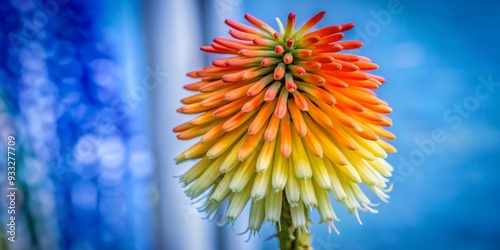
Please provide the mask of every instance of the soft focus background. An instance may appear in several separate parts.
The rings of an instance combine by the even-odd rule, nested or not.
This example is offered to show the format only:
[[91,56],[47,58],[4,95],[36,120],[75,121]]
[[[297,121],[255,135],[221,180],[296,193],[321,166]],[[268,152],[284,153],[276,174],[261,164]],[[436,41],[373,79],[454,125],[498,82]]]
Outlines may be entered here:
[[[220,228],[213,222],[206,221],[184,194],[175,176],[185,173],[191,163],[176,165],[172,159],[192,142],[178,142],[171,128],[190,119],[175,112],[181,98],[189,95],[181,86],[191,82],[184,73],[208,65],[216,56],[203,54],[198,48],[218,36],[227,37],[229,28],[222,23],[227,17],[244,23],[243,14],[247,12],[275,26],[275,16],[285,20],[289,12],[294,11],[301,24],[321,9],[328,13],[318,26],[356,21],[357,27],[347,33],[347,39],[361,39],[366,45],[356,52],[369,57],[381,66],[377,73],[388,80],[376,93],[394,107],[392,131],[399,137],[394,143],[400,151],[388,159],[395,167],[390,204],[379,205],[379,214],[360,214],[364,224],[360,226],[341,204],[333,204],[341,221],[336,224],[342,235],[328,234],[326,225],[312,225],[313,243],[316,250],[337,249],[500,249],[499,181],[500,169],[497,151],[500,145],[499,111],[500,105],[500,34],[498,13],[500,1],[473,3],[466,1],[357,0],[351,1],[178,0],[160,1],[11,0],[0,3],[0,184],[2,196],[0,206],[0,249],[90,250],[95,249],[277,249],[277,239],[263,240],[274,233],[274,228],[266,225],[258,236],[245,243],[246,236],[235,236],[246,229],[247,215],[243,214],[235,224]],[[7,193],[7,139],[12,134],[16,139],[16,243],[7,242],[8,204]],[[313,221],[319,221],[317,212],[313,212]]]

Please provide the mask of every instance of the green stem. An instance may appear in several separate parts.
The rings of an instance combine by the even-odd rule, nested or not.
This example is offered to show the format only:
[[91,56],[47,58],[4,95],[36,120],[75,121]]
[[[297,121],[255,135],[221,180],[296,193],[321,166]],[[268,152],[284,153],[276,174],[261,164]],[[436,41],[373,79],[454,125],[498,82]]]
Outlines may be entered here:
[[[310,242],[312,237],[310,233],[303,230],[299,233],[299,230],[293,227],[291,214],[289,205],[286,199],[285,194],[283,194],[282,210],[280,223],[282,224],[277,226],[277,233],[276,235],[279,240],[280,250],[311,250],[313,249]],[[309,217],[306,226],[309,231],[310,224]],[[306,209],[306,216],[309,216]]]

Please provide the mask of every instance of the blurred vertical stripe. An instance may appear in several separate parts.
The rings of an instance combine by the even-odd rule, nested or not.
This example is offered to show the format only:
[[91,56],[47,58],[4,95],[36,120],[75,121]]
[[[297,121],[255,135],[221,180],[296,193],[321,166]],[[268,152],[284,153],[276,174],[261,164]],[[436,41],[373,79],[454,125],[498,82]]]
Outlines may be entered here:
[[[17,241],[8,244],[10,249],[155,249],[153,201],[155,188],[153,180],[154,162],[150,149],[147,105],[148,93],[141,89],[143,76],[147,74],[142,43],[141,30],[129,24],[140,22],[141,16],[137,14],[137,1],[120,2],[119,6],[108,6],[102,3],[76,0],[43,1],[12,1],[2,4],[2,33],[6,35],[2,42],[2,55],[0,95],[4,100],[2,121],[13,120],[14,132],[9,132],[9,123],[1,129],[2,143],[6,135],[14,134],[17,138],[17,183],[19,190],[17,194],[16,227]],[[6,207],[2,202],[2,221],[6,221]],[[6,185],[2,174],[2,188]]]

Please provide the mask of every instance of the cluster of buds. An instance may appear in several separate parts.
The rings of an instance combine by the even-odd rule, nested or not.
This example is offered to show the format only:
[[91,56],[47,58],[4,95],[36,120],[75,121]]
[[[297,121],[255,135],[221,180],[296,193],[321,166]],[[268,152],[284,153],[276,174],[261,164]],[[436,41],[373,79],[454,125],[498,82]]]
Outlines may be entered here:
[[228,33],[235,39],[215,38],[213,44],[200,48],[206,52],[232,55],[228,57],[214,60],[213,65],[187,74],[199,81],[186,85],[185,89],[199,93],[181,100],[184,106],[177,110],[182,114],[201,114],[188,122],[174,128],[178,139],[185,140],[200,137],[197,143],[176,157],[178,163],[195,158],[198,162],[179,179],[188,187],[186,191],[188,196],[194,199],[205,193],[208,197],[202,209],[210,216],[216,212],[224,201],[228,201],[224,223],[236,220],[247,204],[251,201],[249,229],[254,233],[259,231],[263,222],[280,223],[283,201],[289,204],[293,228],[307,230],[307,209],[317,208],[322,222],[327,222],[330,228],[336,229],[332,221],[338,220],[331,203],[330,194],[359,219],[358,210],[376,212],[373,208],[374,204],[365,194],[360,185],[364,184],[383,201],[387,201],[390,188],[387,184],[394,168],[384,160],[389,152],[396,152],[395,148],[384,140],[395,139],[394,135],[383,128],[392,125],[392,121],[384,115],[392,111],[386,102],[378,98],[373,91],[386,81],[381,77],[367,72],[379,68],[369,58],[344,52],[363,46],[361,41],[342,41],[345,32],[354,27],[353,23],[327,26],[313,31],[308,31],[321,20],[326,12],[320,12],[299,28],[295,30],[295,13],[290,13],[285,26],[277,19],[279,31],[247,13],[244,18],[256,28],[227,19],[225,23],[232,28]]

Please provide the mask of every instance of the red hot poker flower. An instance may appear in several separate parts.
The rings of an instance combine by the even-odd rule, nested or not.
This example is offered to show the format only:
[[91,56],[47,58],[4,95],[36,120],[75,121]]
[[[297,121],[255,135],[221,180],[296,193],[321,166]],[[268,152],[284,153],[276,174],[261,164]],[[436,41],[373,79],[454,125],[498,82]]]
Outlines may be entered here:
[[369,58],[345,52],[362,46],[362,41],[342,41],[345,32],[354,27],[353,23],[327,26],[313,31],[308,31],[321,20],[325,13],[322,11],[295,30],[295,14],[290,12],[285,28],[278,18],[278,31],[260,20],[248,14],[244,17],[254,28],[231,20],[226,20],[226,24],[232,28],[229,33],[234,39],[216,38],[212,45],[200,48],[205,52],[231,55],[213,61],[211,66],[188,73],[190,77],[200,79],[184,87],[198,94],[182,99],[183,106],[177,110],[182,114],[201,114],[188,122],[176,127],[177,137],[182,140],[200,137],[200,141],[175,158],[177,163],[195,158],[198,162],[180,178],[187,187],[187,195],[193,199],[208,192],[208,198],[203,209],[210,215],[217,211],[223,201],[229,200],[225,221],[234,221],[248,203],[252,198],[249,225],[251,232],[258,232],[263,222],[280,223],[282,211],[290,211],[293,228],[307,230],[306,208],[317,208],[323,222],[334,228],[333,220],[338,220],[333,210],[329,193],[359,219],[358,210],[374,212],[373,204],[360,187],[363,182],[383,201],[387,201],[390,188],[386,184],[394,168],[384,160],[389,152],[396,152],[395,148],[385,141],[395,139],[394,135],[383,128],[392,125],[392,121],[384,115],[392,111],[386,102],[378,98],[373,91],[385,82],[384,78],[367,72],[379,68]]

